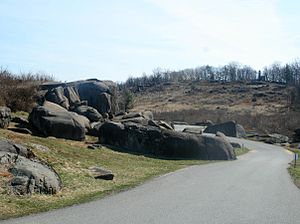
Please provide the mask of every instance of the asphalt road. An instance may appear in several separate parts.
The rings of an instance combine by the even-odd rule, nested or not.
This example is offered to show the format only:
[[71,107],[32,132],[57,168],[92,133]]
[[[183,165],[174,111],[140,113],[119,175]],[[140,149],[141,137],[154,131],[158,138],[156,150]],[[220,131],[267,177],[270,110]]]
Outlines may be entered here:
[[131,190],[93,202],[18,219],[9,220],[1,223],[51,224],[73,224],[77,223],[92,224],[100,223],[107,224],[138,224],[159,223],[186,224],[190,223],[201,224],[219,224],[235,223],[240,224],[289,223],[293,224],[300,223],[300,191],[296,188],[288,174],[287,169],[288,163],[293,157],[280,147],[243,140],[236,140],[253,150],[245,155],[241,156],[238,160],[191,167],[160,177]]

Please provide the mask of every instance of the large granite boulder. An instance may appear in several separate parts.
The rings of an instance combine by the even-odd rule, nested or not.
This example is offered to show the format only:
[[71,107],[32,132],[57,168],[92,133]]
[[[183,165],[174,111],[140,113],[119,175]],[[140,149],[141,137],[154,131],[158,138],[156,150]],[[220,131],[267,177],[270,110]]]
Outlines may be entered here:
[[112,82],[106,81],[102,81],[95,79],[91,79],[89,80],[72,82],[68,83],[56,83],[50,84],[48,83],[42,86],[42,89],[47,89],[48,91],[45,95],[45,99],[60,105],[67,109],[76,107],[76,106],[80,105],[82,101],[86,102],[88,106],[95,108],[98,112],[102,114],[106,113],[109,114],[117,112],[116,97],[116,92],[117,86]]
[[192,134],[176,132],[172,130],[162,129],[158,127],[133,123],[126,123],[106,122],[99,128],[99,141],[104,144],[112,145],[124,150],[144,154],[150,154],[158,156],[173,158],[186,158],[212,160],[231,160],[236,158],[232,147],[228,141],[225,138],[216,136],[200,136]]
[[11,191],[12,192],[18,195],[22,195],[34,193],[55,194],[60,190],[62,185],[61,180],[57,173],[49,166],[45,163],[37,160],[31,150],[26,147],[4,139],[0,139],[0,170],[5,171],[5,173],[10,173],[9,177],[11,177],[7,186],[8,186]]
[[2,107],[4,106],[0,107],[0,128],[7,128],[9,125],[11,118],[11,112],[10,108],[6,107]]
[[235,137],[240,137],[238,138],[246,137],[246,133],[243,127],[235,122],[234,121],[230,121],[224,123],[212,125],[207,127],[204,131],[204,133],[212,133],[216,134],[217,132],[221,132],[225,134],[226,136]]
[[30,124],[38,130],[42,134],[46,136],[52,136],[56,137],[61,138],[76,140],[81,140],[85,139],[85,134],[90,127],[89,120],[85,117],[78,114],[74,112],[70,112],[57,104],[51,102],[45,101],[43,106],[36,106],[32,111],[29,116],[29,120]]

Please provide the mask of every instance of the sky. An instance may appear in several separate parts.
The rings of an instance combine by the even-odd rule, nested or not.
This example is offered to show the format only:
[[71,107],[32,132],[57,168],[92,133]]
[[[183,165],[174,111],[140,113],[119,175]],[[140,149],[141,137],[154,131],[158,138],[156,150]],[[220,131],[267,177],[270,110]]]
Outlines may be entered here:
[[16,73],[40,72],[52,75],[59,81],[71,81],[89,78],[94,78],[117,81],[124,81],[129,77],[135,77],[140,76],[144,73],[149,74],[156,68],[175,70],[190,68],[208,64],[214,66],[223,65],[233,61],[248,65],[258,70],[275,62],[288,63],[300,57],[300,32],[298,28],[300,20],[300,1],[294,0],[187,0],[183,1],[165,0],[54,0],[0,0],[0,67]]

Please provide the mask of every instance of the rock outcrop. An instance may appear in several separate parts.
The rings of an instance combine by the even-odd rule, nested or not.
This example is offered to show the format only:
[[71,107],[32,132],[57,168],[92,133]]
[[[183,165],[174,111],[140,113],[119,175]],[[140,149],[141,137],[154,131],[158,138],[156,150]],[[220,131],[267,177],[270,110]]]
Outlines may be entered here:
[[289,140],[288,136],[283,135],[275,133],[273,134],[268,134],[266,139],[265,140],[266,143],[272,144],[276,144],[287,143]]
[[48,165],[34,158],[33,154],[30,150],[23,146],[9,141],[4,139],[0,139],[0,169],[6,169],[12,176],[8,184],[8,188],[15,194],[22,195],[34,193],[53,194],[57,193],[61,188],[62,185],[61,180],[57,173]]
[[174,158],[186,158],[216,160],[231,160],[236,158],[232,147],[228,141],[225,138],[216,136],[200,136],[193,134],[181,133],[171,130],[163,129],[153,126],[139,124],[130,122],[126,123],[106,122],[99,128],[99,141],[104,144],[112,145],[124,150],[144,154],[148,154],[165,157]]
[[80,105],[82,105],[82,102],[86,102],[87,106],[94,108],[103,115],[104,113],[111,114],[115,113],[117,110],[116,99],[116,86],[113,82],[107,81],[102,81],[95,79],[91,79],[89,80],[72,82],[68,83],[64,83],[44,84],[41,88],[49,91],[45,95],[45,99],[54,103],[58,104],[63,107],[69,110],[69,109],[76,110],[75,108]]
[[212,133],[216,134],[217,132],[221,132],[227,136],[241,138],[246,137],[246,133],[243,127],[235,122],[234,121],[230,121],[224,123],[212,125],[207,127],[204,131],[204,133]]
[[0,107],[0,128],[7,128],[9,125],[11,118],[11,112],[10,108],[6,107]]
[[56,137],[61,138],[76,140],[82,140],[85,138],[85,134],[90,127],[89,121],[86,117],[79,115],[75,112],[71,112],[62,107],[57,104],[45,101],[43,106],[36,106],[32,111],[29,116],[29,121],[32,126],[36,128],[39,132],[45,136],[52,136]]

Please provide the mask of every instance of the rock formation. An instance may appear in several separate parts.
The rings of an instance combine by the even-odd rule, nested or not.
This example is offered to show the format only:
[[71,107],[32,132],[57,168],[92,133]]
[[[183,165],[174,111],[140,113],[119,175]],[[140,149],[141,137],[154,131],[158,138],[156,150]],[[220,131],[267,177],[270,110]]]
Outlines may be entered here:
[[99,141],[104,144],[115,146],[126,151],[134,152],[172,158],[184,158],[216,160],[231,160],[236,158],[231,145],[225,138],[216,136],[200,136],[193,134],[181,133],[153,126],[134,123],[130,122],[126,123],[106,122],[100,127],[98,135],[99,135]]
[[204,133],[212,133],[216,134],[217,132],[221,132],[227,136],[234,137],[240,137],[238,138],[246,137],[246,134],[244,128],[240,125],[233,121],[229,121],[224,123],[212,125],[207,127],[204,131]]
[[45,136],[54,136],[54,137],[70,139],[75,140],[82,140],[85,138],[85,134],[90,127],[89,121],[86,117],[79,115],[75,112],[71,112],[62,107],[57,104],[46,101],[42,106],[36,106],[32,111],[29,116],[29,120],[30,124],[34,127],[41,133]]

